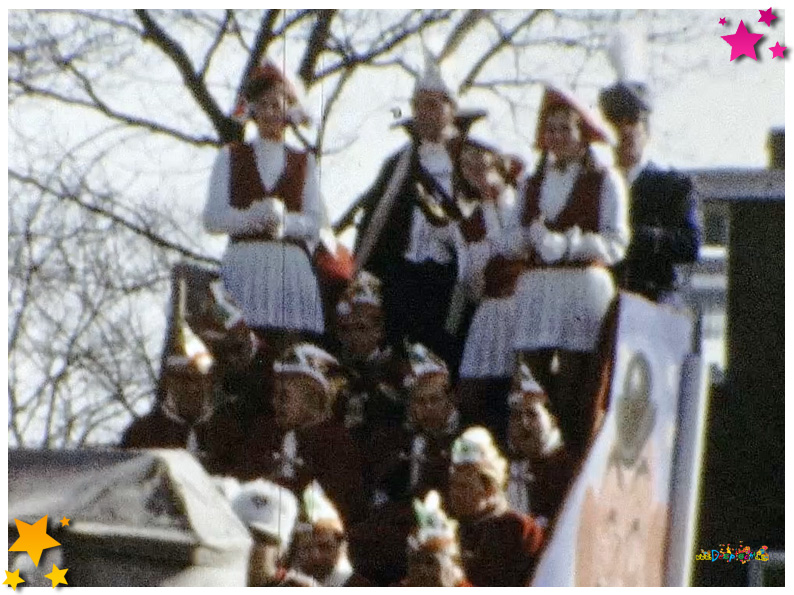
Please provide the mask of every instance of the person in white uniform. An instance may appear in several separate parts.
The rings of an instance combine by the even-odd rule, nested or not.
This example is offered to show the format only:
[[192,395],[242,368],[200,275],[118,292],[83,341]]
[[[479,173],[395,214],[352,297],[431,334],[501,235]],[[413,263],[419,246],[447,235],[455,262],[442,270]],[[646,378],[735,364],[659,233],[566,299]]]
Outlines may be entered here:
[[275,354],[298,339],[316,338],[324,332],[323,308],[311,259],[323,220],[323,209],[314,156],[288,147],[284,141],[284,133],[289,121],[301,121],[302,115],[294,88],[276,66],[268,63],[255,69],[243,89],[244,114],[256,124],[258,135],[249,143],[233,143],[223,148],[217,158],[211,176],[208,199],[203,215],[205,228],[212,234],[228,234],[229,241],[221,266],[222,279],[230,294],[243,310],[246,323]]
[[[530,265],[519,280],[516,295],[518,313],[514,346],[523,355],[541,384],[550,388],[551,404],[559,417],[566,443],[576,452],[584,451],[590,434],[590,401],[602,327],[617,292],[610,269],[624,257],[630,234],[627,222],[627,195],[623,178],[612,168],[600,163],[590,147],[590,143],[611,141],[610,134],[597,117],[570,94],[547,87],[539,115],[537,143],[542,155],[537,171],[524,184],[519,200],[523,201],[521,226],[509,241],[520,250],[529,250]],[[552,360],[556,354],[560,366],[552,383]]]

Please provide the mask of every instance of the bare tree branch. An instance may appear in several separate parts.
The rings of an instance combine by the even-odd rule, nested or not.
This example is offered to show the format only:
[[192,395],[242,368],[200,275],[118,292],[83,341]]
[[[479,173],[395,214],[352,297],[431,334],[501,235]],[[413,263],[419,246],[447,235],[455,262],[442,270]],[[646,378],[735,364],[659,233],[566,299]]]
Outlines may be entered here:
[[214,55],[224,38],[232,18],[233,10],[226,9],[224,19],[218,28],[217,34],[214,38],[212,43],[206,53],[202,66],[199,71],[198,76],[201,81],[204,81]]
[[531,12],[514,27],[509,32],[502,34],[499,40],[487,51],[479,58],[464,79],[459,88],[459,94],[462,95],[467,92],[481,71],[487,63],[491,59],[502,50],[510,45],[516,35],[521,31],[528,27],[542,15],[549,11],[546,9],[539,9]]
[[134,11],[144,28],[144,40],[152,41],[164,54],[170,58],[180,73],[186,88],[194,98],[201,109],[209,118],[218,134],[219,138],[224,142],[242,137],[242,126],[224,113],[209,92],[203,80],[195,70],[189,58],[183,48],[156,23],[146,10],[139,9]]
[[91,212],[102,216],[145,238],[158,247],[173,251],[184,257],[209,264],[218,265],[218,260],[198,253],[176,244],[139,225],[133,223],[120,216],[97,205],[88,203],[75,194],[65,189],[59,191],[55,189],[46,187],[37,180],[29,176],[23,175],[9,169],[9,177],[23,183],[31,185],[63,200],[71,202]]
[[314,81],[314,72],[318,58],[325,48],[333,19],[336,14],[337,10],[319,10],[317,13],[317,19],[309,37],[304,55],[299,68],[298,74],[308,89]]

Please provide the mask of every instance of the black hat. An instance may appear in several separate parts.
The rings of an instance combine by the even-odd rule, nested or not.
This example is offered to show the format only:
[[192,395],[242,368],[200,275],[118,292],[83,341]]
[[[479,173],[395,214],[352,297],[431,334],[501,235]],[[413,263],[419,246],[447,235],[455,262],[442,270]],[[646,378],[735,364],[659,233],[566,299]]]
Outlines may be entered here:
[[601,91],[599,98],[599,106],[606,119],[612,123],[623,120],[638,121],[642,115],[652,111],[647,88],[643,83],[621,81]]

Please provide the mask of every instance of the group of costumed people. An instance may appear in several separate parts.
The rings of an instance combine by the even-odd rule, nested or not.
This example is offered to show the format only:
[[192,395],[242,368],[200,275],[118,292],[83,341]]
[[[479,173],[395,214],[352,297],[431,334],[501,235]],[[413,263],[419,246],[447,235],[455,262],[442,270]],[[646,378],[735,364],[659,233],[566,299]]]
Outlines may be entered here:
[[[644,84],[621,81],[600,93],[604,120],[566,91],[547,86],[539,109],[536,148],[541,154],[535,171],[527,175],[521,160],[471,136],[470,129],[483,113],[461,111],[432,60],[415,84],[411,118],[400,122],[411,140],[386,162],[371,189],[355,204],[362,213],[351,261],[333,237],[319,187],[315,155],[284,144],[285,130],[306,120],[294,87],[278,68],[268,63],[254,71],[245,85],[238,113],[256,124],[257,138],[224,146],[214,165],[203,219],[208,232],[230,236],[221,267],[201,316],[173,316],[177,335],[164,362],[155,408],[129,426],[121,442],[125,448],[188,448],[204,464],[254,538],[249,571],[249,585],[526,586],[599,419],[618,289],[637,292],[656,302],[676,303],[675,264],[696,261],[700,239],[696,205],[687,176],[651,165],[645,158],[650,107]],[[604,162],[590,145],[611,142],[616,132],[615,165]],[[328,281],[328,265],[337,267],[334,284]]]

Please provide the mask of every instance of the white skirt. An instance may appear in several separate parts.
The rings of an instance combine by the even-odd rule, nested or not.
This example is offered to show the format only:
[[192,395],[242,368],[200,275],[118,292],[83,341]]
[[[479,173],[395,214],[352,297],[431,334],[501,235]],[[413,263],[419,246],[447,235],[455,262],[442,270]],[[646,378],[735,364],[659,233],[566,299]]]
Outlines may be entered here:
[[243,310],[247,325],[254,327],[307,331],[320,334],[324,331],[323,309],[315,274],[307,253],[300,247],[287,242],[229,242],[222,262],[221,273],[227,289]]
[[555,348],[572,351],[591,352],[596,350],[602,324],[616,292],[613,280],[608,270],[601,267],[592,266],[585,268],[554,268],[530,270],[520,276],[515,296],[518,311],[514,346],[518,351],[530,351]]
[[461,378],[475,378],[508,377],[512,376],[514,365],[514,343],[516,308],[516,302],[512,296],[505,298],[489,298],[482,301],[473,317],[467,337],[459,373]]

